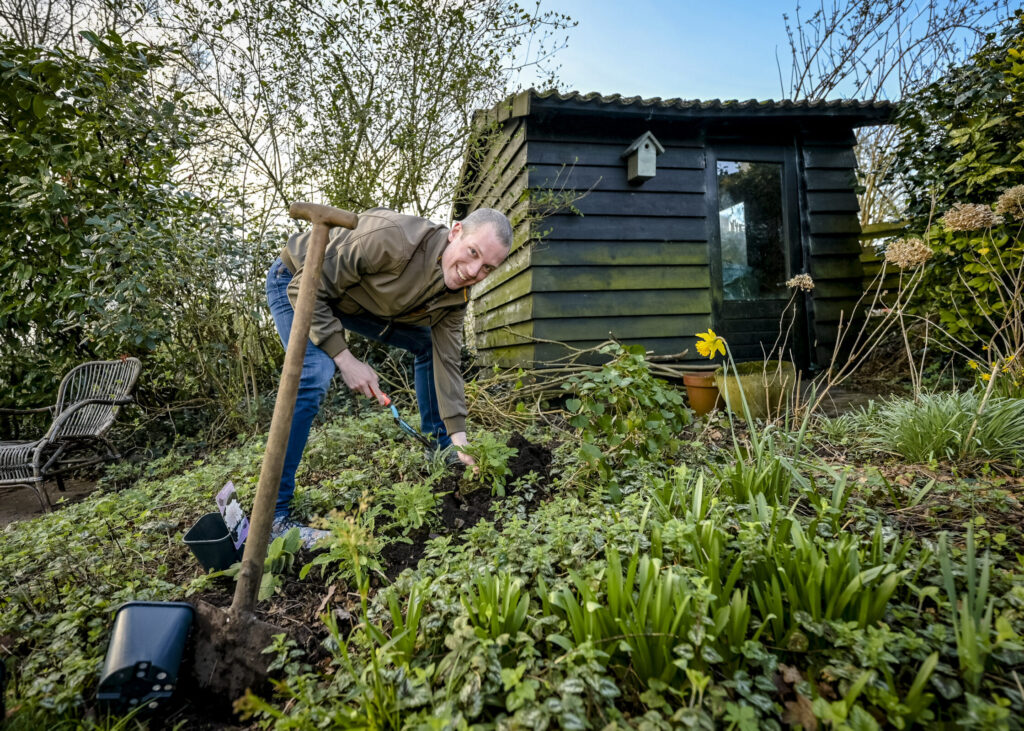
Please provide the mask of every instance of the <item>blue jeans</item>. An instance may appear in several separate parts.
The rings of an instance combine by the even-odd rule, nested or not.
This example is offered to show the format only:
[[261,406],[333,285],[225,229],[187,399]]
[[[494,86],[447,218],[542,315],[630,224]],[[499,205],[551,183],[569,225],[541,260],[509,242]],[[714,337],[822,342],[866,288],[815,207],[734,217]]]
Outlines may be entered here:
[[[440,416],[433,375],[433,354],[430,328],[396,323],[389,329],[387,320],[365,313],[342,316],[341,322],[345,329],[373,340],[404,349],[414,354],[415,390],[421,418],[421,431],[436,440],[442,448],[451,444]],[[310,429],[335,372],[335,363],[324,351],[311,342],[307,342],[301,377],[288,442],[274,517],[288,516],[295,487],[295,474],[307,441]],[[293,275],[278,257],[271,266],[267,274],[266,288],[269,307],[282,343],[287,348],[294,312],[286,291]]]

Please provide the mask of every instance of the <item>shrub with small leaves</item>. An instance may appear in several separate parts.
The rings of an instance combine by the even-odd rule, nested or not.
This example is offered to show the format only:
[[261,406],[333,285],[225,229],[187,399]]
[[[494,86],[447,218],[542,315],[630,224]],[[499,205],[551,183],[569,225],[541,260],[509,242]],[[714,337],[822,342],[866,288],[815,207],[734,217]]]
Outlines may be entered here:
[[652,375],[642,346],[624,346],[613,344],[601,350],[612,358],[601,370],[570,378],[563,387],[574,395],[566,401],[566,408],[571,413],[570,423],[581,430],[581,445],[578,453],[584,463],[608,482],[613,500],[619,492],[616,470],[660,457],[679,443],[677,437],[683,427],[692,422],[692,413],[686,408],[682,395],[663,380]]

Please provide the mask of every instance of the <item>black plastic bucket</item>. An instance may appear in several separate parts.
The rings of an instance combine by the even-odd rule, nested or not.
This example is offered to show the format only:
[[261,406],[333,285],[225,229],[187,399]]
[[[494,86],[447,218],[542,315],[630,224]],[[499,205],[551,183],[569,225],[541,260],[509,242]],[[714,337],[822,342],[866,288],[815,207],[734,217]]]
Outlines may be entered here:
[[212,512],[201,517],[184,536],[184,540],[206,571],[223,571],[241,559],[241,552],[235,548],[233,540],[225,522],[219,512]]
[[149,711],[157,709],[171,697],[177,684],[178,672],[195,612],[190,604],[182,602],[153,602],[137,601],[124,604],[117,610],[97,693],[97,700],[120,714],[139,707]]

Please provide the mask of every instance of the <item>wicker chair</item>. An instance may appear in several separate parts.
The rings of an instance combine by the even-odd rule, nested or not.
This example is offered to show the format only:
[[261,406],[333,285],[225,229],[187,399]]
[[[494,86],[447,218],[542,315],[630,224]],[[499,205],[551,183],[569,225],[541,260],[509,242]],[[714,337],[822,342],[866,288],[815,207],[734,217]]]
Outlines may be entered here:
[[116,419],[120,407],[132,402],[131,394],[141,368],[141,362],[134,357],[121,360],[88,362],[73,368],[61,381],[55,406],[38,409],[2,409],[1,413],[15,415],[50,411],[53,415],[51,426],[42,438],[32,441],[0,441],[0,486],[23,486],[34,490],[44,511],[52,508],[42,482],[56,478],[60,490],[64,490],[63,475],[76,468],[121,458],[112,443],[105,435]]

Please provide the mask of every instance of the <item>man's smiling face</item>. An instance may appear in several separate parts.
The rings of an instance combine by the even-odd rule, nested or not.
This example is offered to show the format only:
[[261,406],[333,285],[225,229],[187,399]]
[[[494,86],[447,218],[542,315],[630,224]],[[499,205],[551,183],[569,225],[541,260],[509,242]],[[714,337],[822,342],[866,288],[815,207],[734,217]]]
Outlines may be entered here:
[[463,226],[461,222],[456,222],[448,234],[449,243],[441,256],[441,264],[445,285],[452,290],[468,287],[486,278],[506,257],[508,252],[495,234],[492,225],[482,225],[468,231]]

